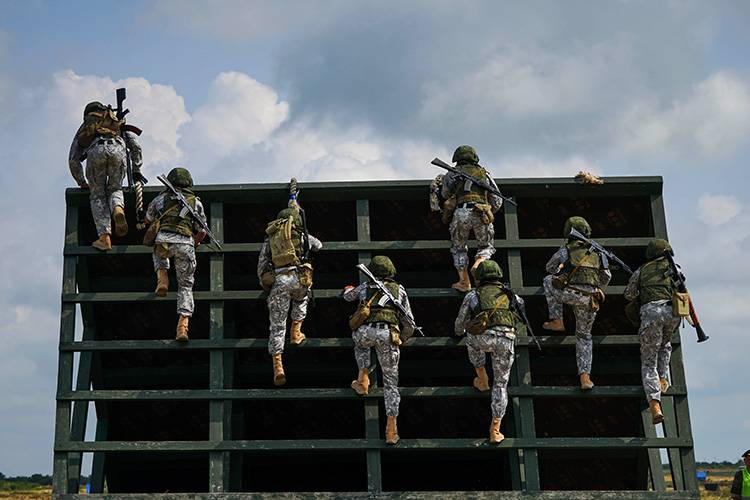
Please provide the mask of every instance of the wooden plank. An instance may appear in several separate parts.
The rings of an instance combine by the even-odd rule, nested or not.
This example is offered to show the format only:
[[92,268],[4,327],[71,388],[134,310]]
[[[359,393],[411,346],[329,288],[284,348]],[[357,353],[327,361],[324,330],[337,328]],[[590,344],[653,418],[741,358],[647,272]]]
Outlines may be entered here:
[[[156,297],[153,292],[99,292],[77,293],[63,293],[62,300],[67,303],[117,302],[174,302],[176,298],[176,292],[168,292],[165,297]],[[266,296],[262,290],[247,290],[243,291],[198,291],[194,292],[195,301],[218,300],[222,301],[233,300],[265,300]],[[463,296],[456,290],[444,288],[407,288],[410,298],[452,298],[459,299]],[[541,286],[514,288],[516,293],[522,296],[543,296],[543,290]],[[324,289],[315,291],[316,298],[325,299],[338,298],[342,290],[338,289]],[[621,295],[626,286],[608,286],[604,290],[607,295]]]
[[[104,468],[106,456],[104,452],[97,452],[93,454],[90,488],[91,493],[102,493],[104,490]],[[108,434],[108,419],[98,416],[96,425],[95,440],[97,442],[101,442],[106,441]]]
[[[335,399],[382,398],[382,388],[372,388],[367,396],[360,396],[347,388],[312,388],[306,389],[208,389],[127,390],[61,391],[58,398],[62,401],[90,401],[167,400],[244,400]],[[638,398],[645,397],[641,386],[598,386],[588,391],[582,391],[576,386],[508,386],[509,397],[558,397],[588,399],[606,397]],[[488,398],[490,393],[481,393],[470,387],[441,387],[400,387],[402,397],[413,398]],[[674,386],[666,394],[673,395],[685,394],[685,388]]]
[[[666,491],[666,485],[660,455],[660,450],[656,449],[648,449],[648,460],[650,476],[652,481],[653,489],[657,491]],[[657,438],[656,428],[652,423],[650,409],[647,407],[641,411],[642,422],[644,430],[644,434],[646,438]]]
[[[664,423],[663,425],[665,437],[678,437],[674,397],[670,396],[662,396],[661,400],[664,417]],[[676,490],[685,490],[683,475],[682,459],[679,450],[673,449],[668,449],[668,458],[673,480],[673,488]]]
[[[379,251],[441,250],[448,250],[451,245],[450,240],[420,240],[370,241],[368,232],[368,239],[353,241],[336,241],[326,242],[321,252],[364,251],[368,252]],[[151,255],[152,249],[143,245],[117,245],[105,254],[89,246],[73,244],[64,246],[63,255],[76,256]],[[520,239],[517,236],[494,240],[494,247],[504,250],[517,249],[557,249],[562,243],[562,239]],[[259,252],[263,242],[248,242],[246,243],[230,243],[222,244],[223,249],[220,251],[208,245],[198,247],[197,254],[238,254]],[[628,237],[626,238],[603,238],[596,240],[606,247],[618,248],[645,248],[652,237]],[[477,244],[475,240],[469,240],[469,248],[476,248]],[[356,222],[360,224],[360,215]]]
[[371,449],[399,451],[400,450],[466,450],[495,452],[502,449],[534,448],[545,449],[642,449],[676,447],[686,449],[692,448],[694,441],[684,438],[602,437],[598,438],[507,438],[499,444],[491,444],[485,439],[402,439],[396,446],[386,445],[383,439],[333,439],[311,440],[240,440],[216,442],[210,441],[131,441],[69,442],[56,447],[56,452],[69,452],[78,451],[87,452],[102,451],[111,452],[210,451],[316,451],[365,450]]
[[[675,409],[675,414],[677,426],[677,435],[681,438],[692,439],[692,433],[687,395],[687,389],[684,394],[677,395],[673,398]],[[685,489],[689,491],[698,491],[698,486],[696,475],[696,470],[694,449],[680,449],[682,464],[682,473]],[[673,348],[670,365],[671,380],[673,384],[686,387],[686,382],[681,345],[673,345]],[[677,334],[682,334],[679,330]]]

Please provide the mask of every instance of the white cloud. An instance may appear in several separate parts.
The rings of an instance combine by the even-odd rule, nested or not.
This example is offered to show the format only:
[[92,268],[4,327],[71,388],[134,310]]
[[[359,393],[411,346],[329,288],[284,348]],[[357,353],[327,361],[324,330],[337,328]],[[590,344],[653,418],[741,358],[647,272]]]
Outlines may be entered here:
[[698,217],[704,224],[711,225],[721,225],[727,223],[739,214],[742,210],[742,203],[734,196],[704,194],[698,199]]
[[636,155],[648,155],[653,154],[669,157],[691,157],[697,155],[706,160],[720,160],[729,157],[742,146],[747,144],[750,133],[750,81],[730,71],[720,71],[693,86],[689,94],[664,106],[655,99],[637,101],[625,109],[615,123],[613,134],[614,146],[625,154]]
[[587,171],[600,176],[602,171],[601,167],[595,162],[579,156],[574,156],[562,159],[545,159],[527,155],[514,158],[503,158],[492,169],[493,174],[497,177],[573,177],[580,171]]

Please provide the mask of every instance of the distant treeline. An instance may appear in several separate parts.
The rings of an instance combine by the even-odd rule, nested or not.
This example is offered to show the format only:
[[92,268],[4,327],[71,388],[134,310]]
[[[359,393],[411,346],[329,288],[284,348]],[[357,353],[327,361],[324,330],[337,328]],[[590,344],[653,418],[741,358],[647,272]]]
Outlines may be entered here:
[[[16,477],[7,476],[0,471],[0,484],[11,483],[20,483],[43,486],[52,486],[52,475],[33,474],[30,476],[14,476]],[[89,481],[89,477],[81,477],[81,484],[85,484]]]
[[739,459],[735,462],[726,461],[716,462],[696,462],[696,466],[699,468],[709,468],[732,467],[742,467],[743,463],[742,459]]

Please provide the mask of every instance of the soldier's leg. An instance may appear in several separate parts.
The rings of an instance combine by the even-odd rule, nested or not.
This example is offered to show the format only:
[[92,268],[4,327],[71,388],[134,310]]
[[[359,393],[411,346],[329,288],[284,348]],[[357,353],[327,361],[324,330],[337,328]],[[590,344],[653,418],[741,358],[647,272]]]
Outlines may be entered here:
[[177,278],[178,287],[177,298],[177,313],[182,316],[192,317],[194,309],[193,289],[196,264],[195,248],[189,244],[171,244],[170,249],[174,256],[175,271]]
[[555,288],[552,284],[553,275],[547,275],[543,281],[543,287],[548,306],[548,312],[550,320],[543,323],[543,328],[554,331],[564,331],[563,314],[563,308],[562,291]]
[[297,284],[291,295],[291,311],[290,315],[292,320],[292,324],[290,330],[290,343],[294,345],[300,345],[306,338],[301,329],[302,324],[307,315],[308,297],[309,288],[301,285],[297,280]]
[[106,159],[92,153],[86,161],[86,178],[89,185],[90,204],[93,218],[97,233],[100,238],[104,235],[111,235],[111,218],[106,191],[107,187],[107,182]]
[[460,291],[467,291],[471,289],[470,279],[468,273],[468,248],[467,244],[471,228],[469,217],[471,210],[458,208],[454,213],[449,229],[451,240],[451,253],[453,257],[453,261],[459,277],[459,280],[451,286]]
[[663,421],[663,416],[660,403],[662,390],[657,371],[657,365],[664,324],[663,319],[657,314],[651,314],[646,305],[641,310],[641,325],[639,331],[641,362],[641,373],[643,386],[652,416],[652,423],[657,424]]
[[491,353],[493,365],[494,382],[492,389],[491,408],[493,417],[502,419],[506,411],[508,398],[507,393],[507,386],[512,365],[514,361],[514,345],[513,341],[504,337],[495,337],[494,341],[495,347]]
[[124,199],[122,185],[126,173],[125,156],[125,148],[120,148],[122,152],[116,151],[110,158],[108,162],[107,175],[107,191],[109,208],[114,219],[115,223],[115,231],[118,236],[124,236],[128,231],[128,227],[125,216],[124,209]]
[[681,319],[672,317],[666,320],[663,332],[661,344],[658,355],[657,362],[657,371],[659,376],[661,389],[662,392],[666,392],[669,386],[668,375],[672,349],[671,340],[672,336],[679,326]]
[[390,333],[386,330],[380,330],[378,334],[378,340],[375,345],[377,356],[383,375],[383,386],[385,407],[387,416],[397,417],[399,412],[400,396],[398,385],[398,366],[400,358],[400,351],[399,347],[393,344],[390,339]]
[[358,394],[363,395],[368,394],[369,390],[369,378],[370,356],[372,344],[369,340],[367,332],[369,327],[366,325],[361,325],[353,334],[355,362],[357,363],[358,373],[357,379],[353,380],[350,385]]
[[489,259],[495,254],[494,239],[494,224],[485,224],[482,215],[479,213],[472,211],[471,217],[473,230],[477,241],[478,247],[475,260],[471,270],[474,272],[480,263],[485,260]]
[[284,347],[284,341],[291,298],[287,285],[287,281],[282,278],[283,275],[277,275],[276,280],[272,288],[267,300],[269,311],[269,342],[268,349],[271,356],[279,355],[283,353]]
[[593,344],[591,332],[596,315],[596,312],[592,310],[590,305],[587,302],[585,305],[579,304],[573,305],[573,309],[576,317],[576,356],[578,371],[579,375],[591,373],[592,360],[593,356]]
[[486,354],[482,347],[482,338],[487,337],[486,335],[475,335],[467,334],[466,343],[468,356],[471,364],[475,368],[476,376],[473,381],[473,386],[478,390],[483,392],[489,390],[489,386],[488,377],[485,366],[486,360]]

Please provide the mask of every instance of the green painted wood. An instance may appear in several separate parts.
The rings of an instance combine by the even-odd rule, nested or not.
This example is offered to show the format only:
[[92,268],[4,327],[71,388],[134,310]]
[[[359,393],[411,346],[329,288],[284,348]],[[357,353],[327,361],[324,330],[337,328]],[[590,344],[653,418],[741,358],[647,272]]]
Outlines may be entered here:
[[[677,431],[677,426],[674,397],[670,396],[663,396],[661,400],[662,404],[662,410],[665,418],[663,423],[664,437],[679,437]],[[682,458],[679,450],[673,449],[667,449],[668,457],[673,480],[673,488],[676,490],[685,490],[685,485],[683,475]]]
[[366,450],[373,449],[394,451],[407,450],[465,450],[495,452],[499,450],[524,448],[555,449],[641,449],[674,447],[686,449],[693,447],[692,439],[678,438],[607,437],[602,438],[507,438],[499,444],[491,444],[485,439],[403,439],[395,446],[386,445],[383,439],[334,439],[312,440],[242,440],[215,442],[211,441],[134,441],[68,442],[56,447],[56,452],[67,452],[78,451],[87,452],[100,451],[115,452],[204,451],[212,452],[221,451],[300,451]]
[[[648,449],[648,465],[653,489],[657,491],[666,491],[666,486],[659,449]],[[644,430],[644,436],[647,438],[657,438],[656,428],[652,423],[650,409],[646,406],[641,412],[642,422]]]
[[[71,402],[67,400],[57,399],[55,415],[55,431],[54,440],[55,446],[62,445],[71,441]],[[53,492],[58,493],[69,493],[71,485],[69,474],[69,456],[56,450],[53,459]],[[58,370],[57,395],[71,390],[73,381],[73,352],[60,352],[58,362]],[[64,303],[61,307],[61,314],[59,342],[73,342],[75,334],[76,312],[75,304]],[[76,289],[77,258],[69,256],[63,259],[62,293],[74,293]],[[71,244],[78,241],[78,209],[69,206],[66,210],[65,233],[65,244]]]
[[[141,400],[246,400],[333,399],[382,398],[382,388],[372,388],[367,396],[359,396],[348,388],[317,388],[313,389],[180,389],[158,390],[104,390],[82,391],[61,391],[58,398],[62,401],[95,401],[99,400],[114,401]],[[615,397],[634,398],[645,397],[641,386],[597,386],[589,391],[582,391],[576,386],[523,386],[509,386],[508,390],[510,397],[547,397],[588,398]],[[481,393],[470,387],[400,387],[402,397],[411,398],[489,398],[489,393]],[[672,395],[686,395],[684,387],[674,386],[665,394]]]
[[[62,300],[66,303],[115,302],[174,302],[176,298],[176,292],[168,292],[165,297],[157,297],[151,292],[90,292],[86,293],[62,293]],[[247,291],[194,291],[194,300],[199,301],[213,300],[217,301],[238,300],[265,300],[266,296],[264,292],[259,290],[251,290]],[[411,298],[454,298],[459,299],[463,296],[456,290],[444,288],[412,288],[406,290]],[[515,288],[516,293],[522,296],[543,296],[542,286],[530,287]],[[315,291],[316,298],[323,299],[336,298],[340,297],[341,289],[324,289]],[[608,286],[604,290],[607,295],[621,295],[626,286]]]
[[[692,438],[692,433],[687,395],[687,390],[684,395],[675,396],[673,399],[675,408],[675,412],[677,427],[677,435],[682,438]],[[697,491],[698,485],[695,474],[696,470],[694,450],[691,448],[689,449],[680,450],[682,462],[682,473],[685,489],[691,491]],[[685,376],[681,345],[674,345],[670,364],[671,382],[676,385],[679,384],[686,388],[686,380]]]
[[[409,240],[387,241],[373,241],[368,239],[360,241],[338,241],[326,242],[321,252],[362,251],[372,252],[377,251],[440,250],[448,250],[451,245],[450,240]],[[115,245],[112,250],[105,254],[89,246],[81,246],[75,244],[64,247],[64,255],[80,256],[127,255],[152,254],[152,248],[141,245]],[[494,240],[494,246],[499,249],[557,249],[563,241],[559,239],[520,239],[516,237],[512,238]],[[263,242],[252,242],[248,243],[232,243],[222,244],[222,252],[208,245],[198,246],[197,253],[218,254],[216,253],[237,254],[259,252]],[[651,237],[633,237],[631,238],[602,238],[597,240],[603,245],[609,248],[641,247],[645,248]],[[472,239],[469,243],[469,248],[476,248],[476,241]]]
[[450,499],[485,500],[501,498],[508,500],[524,500],[528,499],[551,500],[649,500],[658,499],[681,500],[699,500],[698,492],[608,491],[589,491],[553,491],[530,493],[518,491],[510,491],[494,492],[486,491],[385,492],[376,494],[361,492],[337,492],[251,493],[234,493],[212,494],[208,493],[124,494],[92,495],[56,495],[54,500],[221,500],[246,500],[250,494],[253,498],[262,499],[315,500],[334,498],[363,499],[400,499],[419,500]]
[[[105,478],[104,473],[104,468],[106,457],[105,453],[101,452],[95,452],[93,455],[90,488],[91,493],[102,493],[104,489]],[[108,418],[97,417],[95,440],[97,442],[101,442],[106,441],[108,433]]]

